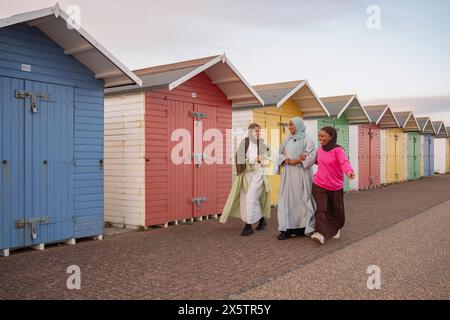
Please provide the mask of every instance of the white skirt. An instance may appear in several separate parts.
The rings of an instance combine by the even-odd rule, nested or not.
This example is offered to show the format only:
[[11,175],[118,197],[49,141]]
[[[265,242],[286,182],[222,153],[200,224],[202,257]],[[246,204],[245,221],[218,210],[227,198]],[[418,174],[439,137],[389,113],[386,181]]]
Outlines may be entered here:
[[242,221],[248,224],[253,224],[259,221],[263,216],[261,207],[260,202],[260,198],[263,186],[263,177],[264,173],[263,169],[260,167],[253,171],[246,172],[244,178],[247,179],[248,185],[248,189],[245,193],[241,188],[240,195],[240,209],[241,217]]

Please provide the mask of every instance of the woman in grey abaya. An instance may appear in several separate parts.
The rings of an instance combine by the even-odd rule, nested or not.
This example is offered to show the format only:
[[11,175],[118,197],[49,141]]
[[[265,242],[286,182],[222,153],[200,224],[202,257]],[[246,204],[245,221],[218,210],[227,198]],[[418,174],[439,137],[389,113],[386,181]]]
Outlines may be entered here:
[[281,175],[280,195],[278,207],[278,239],[281,240],[289,239],[293,234],[300,235],[311,234],[315,228],[314,218],[315,210],[315,205],[312,195],[313,173],[313,166],[316,160],[317,154],[317,149],[314,142],[305,132],[306,128],[301,118],[293,118],[289,123],[289,128],[290,134],[283,142],[281,146],[276,165],[274,170]]

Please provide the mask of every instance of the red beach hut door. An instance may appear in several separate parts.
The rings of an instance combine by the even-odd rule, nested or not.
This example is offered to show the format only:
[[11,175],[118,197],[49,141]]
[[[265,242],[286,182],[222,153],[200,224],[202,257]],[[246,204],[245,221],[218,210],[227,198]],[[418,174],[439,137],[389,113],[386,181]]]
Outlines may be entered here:
[[[204,216],[218,213],[217,208],[216,194],[217,176],[217,167],[216,158],[222,158],[219,149],[224,144],[220,141],[215,140],[220,138],[217,135],[217,111],[215,107],[199,104],[195,104],[195,115],[199,116],[194,119],[194,148],[193,152],[194,162],[194,190],[192,199],[193,209],[193,216],[196,217]],[[218,148],[214,148],[214,142]]]
[[362,189],[368,188],[370,184],[370,129],[366,126],[361,125],[359,128],[359,187]]
[[[168,100],[168,131],[169,135],[168,150],[168,184],[168,204],[167,221],[174,221],[192,218],[192,205],[191,201],[193,194],[193,161],[192,157],[193,139],[192,133],[194,128],[194,122],[192,116],[194,109],[194,104],[181,101],[176,101]],[[188,148],[180,151],[177,147],[182,139],[178,137],[184,133],[183,138],[190,141],[183,141]]]

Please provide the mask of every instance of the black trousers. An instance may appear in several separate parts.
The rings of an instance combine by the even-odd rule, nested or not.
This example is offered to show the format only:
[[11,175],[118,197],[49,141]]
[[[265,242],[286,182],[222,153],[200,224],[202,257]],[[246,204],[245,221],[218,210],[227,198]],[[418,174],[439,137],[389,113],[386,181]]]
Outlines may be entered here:
[[340,228],[341,230],[345,223],[344,194],[343,189],[335,191],[330,191],[313,184],[312,193],[317,206],[315,214],[316,230],[318,232],[324,236],[326,241],[336,235]]

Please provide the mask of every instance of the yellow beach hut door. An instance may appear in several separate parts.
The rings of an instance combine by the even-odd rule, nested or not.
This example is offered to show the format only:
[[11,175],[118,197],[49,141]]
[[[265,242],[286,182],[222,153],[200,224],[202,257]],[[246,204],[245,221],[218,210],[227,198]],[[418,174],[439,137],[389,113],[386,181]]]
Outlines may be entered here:
[[[279,146],[281,142],[281,127],[282,117],[275,115],[265,114],[265,127],[267,131],[267,136],[266,140],[269,146],[270,146],[272,159],[276,159],[276,154],[277,156]],[[280,183],[280,176],[273,174],[273,167],[274,165],[272,161],[270,167],[266,168],[266,172],[269,176],[269,181],[271,189],[271,205],[277,205],[278,203]]]

